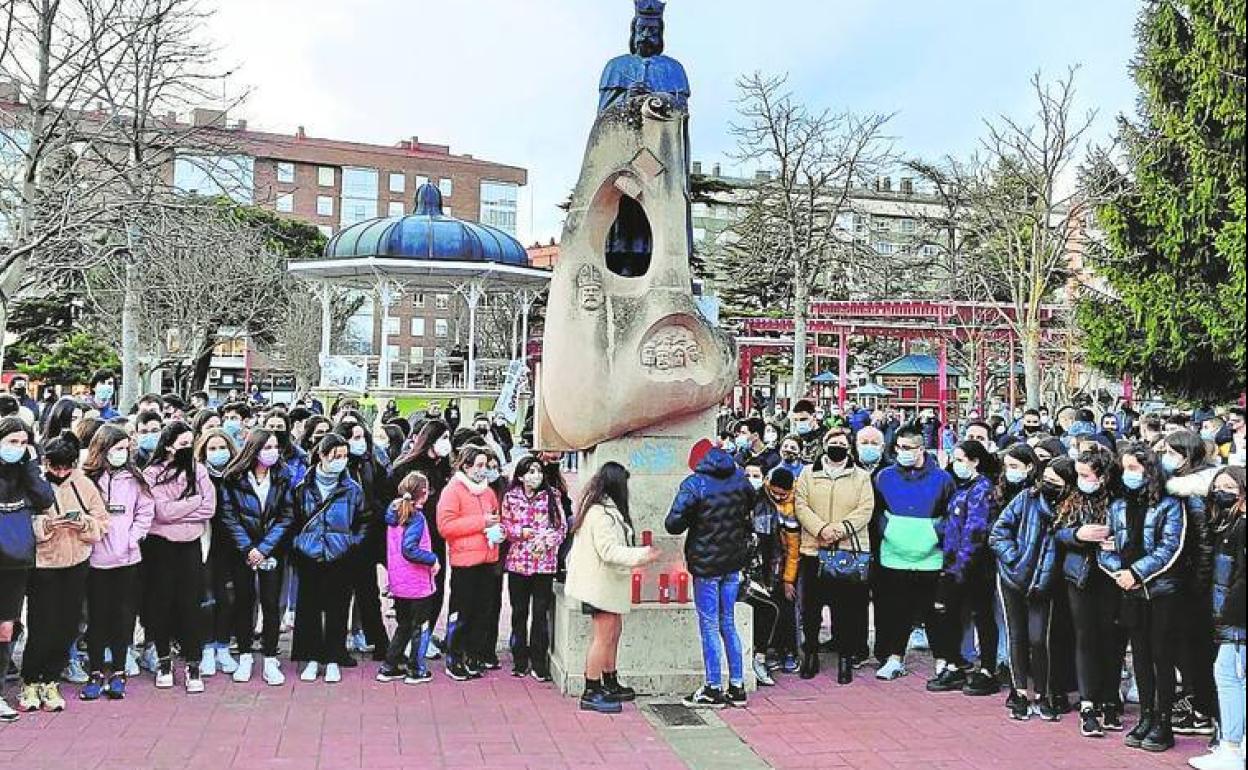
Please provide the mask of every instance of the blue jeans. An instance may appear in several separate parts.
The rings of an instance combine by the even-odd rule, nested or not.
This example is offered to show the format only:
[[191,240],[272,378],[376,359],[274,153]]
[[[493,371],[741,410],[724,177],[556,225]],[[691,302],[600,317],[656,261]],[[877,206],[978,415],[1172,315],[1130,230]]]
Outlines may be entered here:
[[693,577],[694,600],[698,618],[707,685],[712,688],[723,689],[721,655],[726,653],[728,663],[730,684],[740,686],[744,681],[742,646],[735,625],[735,603],[740,591],[741,575],[738,571],[720,577]]
[[1239,743],[1245,738],[1245,667],[1246,653],[1244,644],[1222,643],[1219,647],[1214,667],[1214,674],[1219,704],[1222,738],[1222,743]]

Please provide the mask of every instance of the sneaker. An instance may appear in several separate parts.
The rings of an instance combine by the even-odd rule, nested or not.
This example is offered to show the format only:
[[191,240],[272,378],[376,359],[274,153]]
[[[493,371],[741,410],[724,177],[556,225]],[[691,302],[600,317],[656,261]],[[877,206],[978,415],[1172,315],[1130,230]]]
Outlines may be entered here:
[[217,647],[215,651],[216,668],[223,674],[232,674],[237,670],[238,664],[236,660],[232,657],[228,646]]
[[796,656],[792,654],[789,654],[784,657],[782,664],[782,670],[787,674],[791,674],[796,673],[799,669],[799,664]]
[[294,610],[288,610],[283,614],[280,626],[280,633],[287,633],[293,630],[294,626],[295,616]]
[[0,697],[0,723],[11,723],[17,721],[20,716],[19,712],[11,707],[3,697]]
[[909,638],[908,645],[908,649],[912,650],[925,651],[929,650],[930,646],[926,630],[922,627],[916,627],[912,632]]
[[271,686],[281,686],[285,684],[286,678],[280,667],[280,661],[275,657],[269,657],[265,656],[263,664],[262,677],[266,685]]
[[319,665],[316,661],[311,661],[306,664],[299,677],[301,681],[308,682],[312,682],[317,679],[319,672]]
[[135,676],[139,676],[141,673],[138,656],[133,648],[127,648],[125,668],[125,673],[127,677]]
[[516,661],[513,666],[511,673],[513,677],[519,678],[523,678],[527,676],[529,671],[528,665],[521,661]]
[[938,675],[927,681],[926,690],[930,692],[949,692],[962,690],[967,681],[965,672],[955,665],[948,665]]
[[403,680],[405,685],[414,685],[427,683],[432,681],[433,677],[432,672],[426,668],[422,668],[413,671],[409,671]]
[[1104,730],[1095,709],[1091,707],[1086,707],[1080,710],[1080,732],[1083,737],[1104,737]]
[[1036,701],[1035,711],[1043,721],[1052,722],[1059,722],[1061,719],[1061,712],[1054,704],[1052,699],[1048,698],[1041,698]]
[[585,691],[580,698],[579,706],[580,710],[606,714],[619,714],[622,710],[622,703],[610,698],[604,691],[598,689]]
[[462,661],[462,665],[464,669],[468,674],[469,678],[476,679],[484,678],[484,667],[477,661],[471,658],[467,658]]
[[876,677],[878,680],[891,681],[907,675],[909,673],[905,667],[901,658],[892,655],[876,672]]
[[962,689],[964,695],[975,697],[986,696],[997,694],[1001,688],[999,680],[985,669],[980,669],[969,674],[965,684]]
[[1026,697],[1017,691],[1013,689],[1007,698],[1006,704],[1009,714],[1010,719],[1017,721],[1029,721],[1032,712],[1031,705]]
[[755,656],[753,663],[753,669],[759,686],[775,686],[775,681],[772,677],[765,659]]
[[609,673],[603,672],[602,689],[610,697],[621,702],[629,702],[635,700],[637,694],[635,689],[621,684],[618,678],[618,672]]
[[387,664],[380,667],[378,672],[375,677],[376,681],[384,683],[389,683],[406,677],[406,671],[402,668],[397,666],[393,667]]
[[1074,706],[1065,693],[1050,695],[1048,700],[1054,711],[1060,715],[1072,713],[1075,711]]
[[17,708],[20,711],[28,713],[38,711],[42,704],[41,693],[41,688],[40,684],[30,683],[24,685],[20,694]]
[[1177,698],[1171,709],[1172,721],[1177,722],[1182,718],[1184,714],[1192,710],[1191,696],[1185,696]]
[[1226,743],[1220,743],[1210,753],[1188,759],[1188,764],[1197,770],[1244,770],[1244,758],[1236,744]]
[[724,695],[727,705],[738,708],[743,708],[747,707],[747,693],[742,685],[730,685]]
[[704,685],[682,700],[683,705],[692,709],[722,709],[728,704],[724,694],[721,690]]
[[235,670],[232,675],[232,680],[237,683],[245,683],[251,681],[254,659],[252,653],[244,653],[239,656],[238,663]]
[[1123,710],[1121,705],[1117,704],[1105,704],[1101,710],[1101,720],[1103,728],[1107,731],[1122,732],[1124,728],[1122,717]]
[[201,676],[206,677],[215,676],[217,672],[217,666],[216,649],[211,646],[205,646],[201,657],[200,668]]
[[109,679],[105,694],[111,700],[121,700],[125,698],[127,677],[125,674],[113,674]]
[[466,668],[462,662],[456,661],[451,661],[446,665],[445,670],[447,675],[451,680],[459,682],[467,681],[473,677],[472,673]]
[[85,669],[81,661],[77,656],[72,656],[69,661],[61,676],[63,680],[69,683],[79,685],[86,684],[89,680],[89,674]]
[[103,695],[106,684],[104,676],[101,672],[92,672],[89,679],[88,683],[82,687],[79,693],[79,699],[85,701],[95,701],[100,699]]
[[186,667],[185,680],[184,686],[187,694],[199,694],[205,692],[205,686],[198,666],[193,664]]
[[49,682],[43,684],[40,695],[42,710],[50,712],[61,712],[65,710],[66,703],[59,690],[59,683],[55,682]]
[[553,681],[548,671],[535,669],[530,670],[530,676],[535,680],[541,683],[548,683]]
[[501,670],[501,663],[496,655],[489,655],[479,661],[480,667],[484,670]]
[[326,665],[325,672],[324,681],[329,684],[335,684],[341,682],[342,676],[339,664],[335,663],[329,663]]
[[1188,736],[1210,736],[1214,734],[1214,727],[1212,718],[1204,715],[1193,708],[1185,711],[1180,718],[1173,720],[1172,728],[1173,734]]
[[1155,718],[1154,712],[1147,710],[1142,710],[1140,714],[1139,720],[1136,724],[1124,737],[1124,745],[1130,748],[1141,748],[1143,741],[1151,731]]
[[442,647],[442,641],[436,637],[431,637],[426,649],[425,656],[426,660],[438,660],[443,656]]

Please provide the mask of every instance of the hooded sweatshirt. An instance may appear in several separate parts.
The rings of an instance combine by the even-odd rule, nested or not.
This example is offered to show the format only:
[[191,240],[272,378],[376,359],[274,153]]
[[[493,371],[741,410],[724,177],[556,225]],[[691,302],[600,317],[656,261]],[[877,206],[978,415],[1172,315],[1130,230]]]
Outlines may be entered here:
[[684,548],[688,570],[694,577],[716,577],[743,569],[748,561],[755,493],[744,473],[726,451],[715,448],[709,451],[698,464],[694,473],[683,481],[665,521],[668,534],[678,535],[688,532]]

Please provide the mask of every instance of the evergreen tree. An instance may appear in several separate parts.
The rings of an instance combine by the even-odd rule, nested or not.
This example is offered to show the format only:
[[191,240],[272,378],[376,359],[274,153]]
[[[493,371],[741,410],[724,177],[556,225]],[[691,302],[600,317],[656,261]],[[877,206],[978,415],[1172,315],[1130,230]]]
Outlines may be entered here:
[[1189,397],[1226,398],[1243,391],[1245,354],[1245,0],[1150,0],[1142,11],[1137,30],[1139,49],[1132,71],[1141,91],[1137,119],[1121,121],[1121,138],[1130,166],[1124,173],[1102,162],[1096,172],[1117,176],[1115,193],[1097,211],[1108,237],[1103,250],[1093,255],[1095,270],[1109,282],[1109,292],[1090,292],[1079,306],[1079,323],[1085,331],[1090,363],[1109,372],[1139,373],[1144,384]]

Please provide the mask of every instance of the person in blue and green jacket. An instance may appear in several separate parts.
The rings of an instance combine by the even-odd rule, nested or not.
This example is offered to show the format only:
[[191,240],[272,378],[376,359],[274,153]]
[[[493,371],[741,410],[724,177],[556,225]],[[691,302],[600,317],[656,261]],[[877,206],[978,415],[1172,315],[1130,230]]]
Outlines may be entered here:
[[879,472],[875,479],[875,491],[883,512],[878,519],[880,547],[874,584],[877,634],[877,651],[884,663],[877,672],[877,679],[892,680],[907,674],[904,660],[908,638],[916,622],[932,617],[938,579],[944,564],[940,532],[954,488],[954,481],[925,450],[926,444],[922,428],[912,423],[898,429],[895,440],[895,463]]

